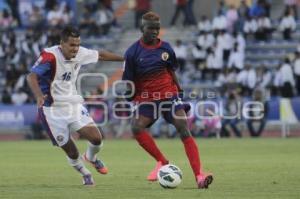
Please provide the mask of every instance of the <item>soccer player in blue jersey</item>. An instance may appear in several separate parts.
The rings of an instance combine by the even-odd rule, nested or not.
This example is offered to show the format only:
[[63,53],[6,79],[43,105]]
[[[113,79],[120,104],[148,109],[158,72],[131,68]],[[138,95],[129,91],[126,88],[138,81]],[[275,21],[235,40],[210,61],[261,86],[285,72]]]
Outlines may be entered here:
[[157,162],[153,171],[148,175],[147,180],[152,181],[157,180],[157,172],[162,166],[169,163],[168,159],[160,151],[151,135],[147,132],[146,128],[150,127],[161,114],[167,122],[173,124],[176,128],[184,145],[185,151],[188,158],[194,174],[199,189],[206,188],[212,183],[213,178],[212,174],[206,174],[202,171],[201,166],[198,149],[197,145],[188,128],[187,123],[186,114],[190,108],[189,104],[185,104],[181,101],[180,94],[182,90],[178,82],[174,71],[178,68],[176,56],[170,44],[159,39],[158,36],[160,29],[160,18],[155,12],[149,12],[143,15],[141,25],[142,37],[127,49],[125,56],[125,66],[122,79],[133,83],[134,88],[128,88],[127,94],[133,93],[132,99],[135,105],[135,115],[132,122],[132,131],[135,138],[141,147],[149,153]]
[[[80,45],[80,35],[78,30],[70,26],[63,29],[61,35],[61,44],[47,48],[42,51],[40,56],[32,68],[30,74],[26,77],[32,91],[36,98],[40,117],[46,130],[54,145],[61,147],[65,151],[69,164],[77,170],[83,177],[83,185],[95,185],[90,171],[87,169],[82,161],[82,158],[92,164],[100,174],[106,174],[108,171],[101,160],[95,155],[99,152],[103,142],[101,133],[83,105],[83,98],[77,92],[75,85],[81,66],[91,63],[95,63],[99,60],[112,61],[124,61],[123,57],[114,54],[103,50],[98,51],[85,48]],[[80,157],[79,152],[70,134],[76,130],[80,135],[88,140],[88,146],[86,152]]]

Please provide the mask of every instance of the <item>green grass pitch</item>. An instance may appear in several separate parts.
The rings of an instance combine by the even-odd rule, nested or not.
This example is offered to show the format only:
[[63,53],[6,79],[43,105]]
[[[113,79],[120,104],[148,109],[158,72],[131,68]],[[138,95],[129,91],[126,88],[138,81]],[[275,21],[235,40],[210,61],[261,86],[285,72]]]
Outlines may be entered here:
[[[108,175],[100,175],[88,165],[92,172],[96,183],[96,187],[82,187],[81,182],[81,177],[68,165],[64,154],[59,148],[51,146],[50,141],[36,141],[0,142],[0,199],[12,198],[16,199],[31,198],[58,198],[87,199],[91,198],[98,199],[190,199],[216,199],[220,198],[237,199],[268,199],[279,199],[300,198],[300,139],[296,138],[283,139],[279,138],[263,138],[255,139],[245,138],[243,139],[197,139],[203,164],[205,169],[214,173],[214,181],[208,190],[198,190],[191,170],[184,152],[184,148],[179,139],[168,140],[164,139],[158,140],[158,144],[169,159],[183,171],[183,182],[175,189],[162,189],[157,182],[151,183],[146,181],[146,177],[149,171],[154,167],[155,163],[133,140],[106,140],[101,156],[110,170]],[[82,153],[86,149],[86,142],[81,141],[76,141]]]

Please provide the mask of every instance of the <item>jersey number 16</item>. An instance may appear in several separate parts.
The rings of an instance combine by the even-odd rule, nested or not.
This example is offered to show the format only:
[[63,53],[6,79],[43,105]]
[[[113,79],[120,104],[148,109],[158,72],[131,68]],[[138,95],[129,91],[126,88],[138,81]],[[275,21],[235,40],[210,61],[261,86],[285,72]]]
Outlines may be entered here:
[[61,76],[63,77],[63,81],[69,81],[71,78],[71,72],[66,72]]

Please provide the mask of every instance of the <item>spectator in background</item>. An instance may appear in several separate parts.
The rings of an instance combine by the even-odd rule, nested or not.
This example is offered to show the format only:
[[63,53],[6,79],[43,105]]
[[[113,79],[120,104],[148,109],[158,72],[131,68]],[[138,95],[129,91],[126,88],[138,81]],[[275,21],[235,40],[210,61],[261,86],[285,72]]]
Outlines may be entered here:
[[15,105],[23,105],[25,102],[26,104],[26,102],[28,98],[28,94],[25,92],[20,88],[21,89],[19,89],[16,91],[12,93],[12,98],[11,96],[12,102]]
[[62,21],[63,25],[68,25],[72,24],[73,19],[74,15],[74,14],[69,5],[67,4],[65,4],[63,8],[62,15]]
[[291,9],[293,10],[293,14],[294,14],[296,21],[298,18],[298,9],[297,0],[284,0],[284,2],[286,9],[292,8]]
[[6,0],[6,1],[10,8],[11,12],[11,14],[13,18],[15,21],[15,26],[19,26],[22,25],[21,22],[19,12],[19,0]]
[[296,30],[296,21],[292,11],[290,8],[287,8],[285,12],[284,16],[281,20],[279,26],[279,30],[282,31],[283,37],[286,40],[291,40],[292,38],[291,33]]
[[255,38],[260,41],[266,41],[270,39],[271,38],[272,28],[270,19],[264,14],[264,15],[259,16],[257,22],[258,28],[255,35]]
[[113,13],[109,10],[105,8],[102,4],[99,4],[99,8],[98,9],[94,15],[94,21],[96,22],[97,28],[97,33],[101,35],[107,35],[109,31],[111,26],[114,19]]
[[11,94],[6,87],[3,91],[1,99],[1,102],[4,104],[12,104]]
[[194,65],[196,71],[203,69],[205,67],[205,63],[207,54],[206,48],[205,50],[202,46],[197,45],[199,44],[194,44],[194,46],[192,48],[192,53]]
[[44,18],[43,14],[42,12],[40,8],[41,7],[39,7],[35,5],[33,5],[32,10],[32,11],[29,15],[29,22],[30,26],[37,30],[41,28],[42,26],[43,28]]
[[271,86],[271,95],[274,96],[279,96],[280,94],[282,78],[281,70],[280,72],[281,65],[279,64],[276,68],[274,72],[273,79]]
[[135,6],[135,28],[140,28],[140,25],[142,17],[144,14],[151,10],[152,7],[151,2],[153,0],[134,0],[136,1]]
[[196,20],[193,9],[194,0],[186,0],[188,1],[186,7],[186,15],[187,13],[184,24],[189,25],[194,25],[198,24],[196,22]]
[[3,30],[13,27],[14,27],[18,24],[16,22],[7,9],[2,10],[4,11],[0,11],[0,29],[4,29]]
[[256,19],[252,17],[248,16],[244,24],[243,31],[243,32],[245,36],[245,38],[249,38],[249,36],[252,36],[252,38],[254,34],[255,35],[258,29],[258,24]]
[[218,14],[217,15],[223,14],[221,15],[226,15],[227,11],[227,6],[224,0],[220,0],[219,2],[219,6],[217,10],[218,12]]
[[227,22],[227,30],[231,33],[235,31],[236,31],[236,23],[238,19],[238,13],[234,5],[230,5],[229,9],[228,9],[226,14]]
[[[253,93],[252,100],[252,102],[255,102],[257,104],[252,103],[249,108],[250,112],[249,113],[250,118],[245,118],[247,119],[246,123],[251,137],[258,137],[261,135],[266,124],[268,111],[268,104],[264,96],[264,91],[260,89],[256,89]],[[258,125],[258,128],[255,128],[255,124]]]
[[83,8],[82,14],[79,19],[79,29],[83,31],[84,31],[84,33],[88,35],[92,35],[96,34],[97,30],[96,23],[93,17],[93,14],[91,8],[87,5],[86,4]]
[[188,18],[188,15],[187,10],[188,12],[187,5],[187,1],[189,0],[176,0],[175,5],[175,12],[172,18],[170,25],[173,26],[175,25],[178,17],[181,11],[183,13],[184,17],[184,22],[183,20],[183,25],[188,25],[184,23],[185,22],[186,22]]
[[230,68],[235,68],[238,72],[241,71],[244,67],[244,53],[243,51],[239,51],[238,47],[238,43],[235,43],[233,49],[232,49],[229,57],[228,66]]
[[233,90],[234,91],[230,91],[226,100],[226,103],[224,107],[224,117],[222,121],[221,136],[222,137],[229,137],[230,135],[230,128],[231,128],[236,137],[242,137],[242,136],[241,132],[237,126],[237,125],[240,121],[240,115],[239,109],[241,101],[239,94],[238,95],[237,91]]
[[295,55],[295,59],[293,65],[293,70],[296,82],[296,88],[298,97],[300,94],[300,52],[296,52]]
[[281,78],[281,93],[282,97],[289,98],[294,97],[293,90],[295,86],[295,82],[292,67],[291,67],[289,58],[285,58],[284,62],[281,66],[280,68]]
[[258,2],[253,4],[250,9],[249,11],[249,15],[252,17],[258,17],[266,14],[266,11],[264,5],[264,1],[262,0],[258,0]]
[[239,7],[237,11],[238,13],[238,31],[242,32],[243,30],[244,24],[249,15],[249,8],[245,0],[241,0],[240,6]]
[[53,10],[56,5],[58,5],[57,0],[45,0],[44,9],[45,7],[46,12],[50,12],[48,11]]
[[212,26],[210,21],[207,17],[206,15],[202,15],[201,18],[201,19],[198,24],[198,28],[199,32],[205,32],[207,33],[211,31],[212,30]]
[[227,66],[230,55],[232,49],[234,44],[234,41],[231,35],[226,31],[224,30],[220,32],[220,33],[217,37],[217,48],[219,48],[223,50],[223,59],[225,66],[226,64]]
[[177,40],[175,45],[173,49],[176,55],[179,66],[179,68],[181,72],[185,70],[185,68],[187,57],[187,47],[183,44],[181,40]]
[[215,42],[215,38],[212,33],[201,31],[203,32],[200,32],[198,37],[197,40],[197,44],[202,47],[206,50],[209,48],[213,47],[213,46]]
[[214,32],[215,36],[218,32],[220,32],[227,29],[227,20],[225,16],[221,10],[217,13],[219,14],[213,18],[212,24],[212,28]]
[[50,10],[47,15],[47,22],[49,26],[58,26],[63,24],[63,15],[62,11],[57,4],[55,4],[53,9]]

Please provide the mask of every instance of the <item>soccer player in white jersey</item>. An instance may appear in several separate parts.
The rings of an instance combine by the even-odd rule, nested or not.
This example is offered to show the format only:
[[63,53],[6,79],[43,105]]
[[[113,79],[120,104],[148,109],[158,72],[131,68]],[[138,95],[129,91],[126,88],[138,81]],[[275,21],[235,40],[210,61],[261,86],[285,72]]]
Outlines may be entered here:
[[[82,159],[92,164],[100,174],[106,174],[108,171],[101,160],[96,157],[101,147],[103,142],[101,133],[83,105],[83,98],[77,92],[75,84],[81,65],[95,63],[99,60],[110,61],[123,61],[123,57],[117,55],[104,50],[97,51],[85,48],[80,46],[80,35],[77,29],[69,26],[62,30],[61,35],[61,41],[59,45],[44,49],[28,75],[27,80],[31,89],[37,100],[38,112],[49,135],[54,145],[61,147],[67,155],[68,162],[83,176],[83,185],[95,185],[90,171],[83,164]],[[88,147],[85,153],[81,156],[70,134],[75,131],[78,132],[80,135],[88,140]]]

